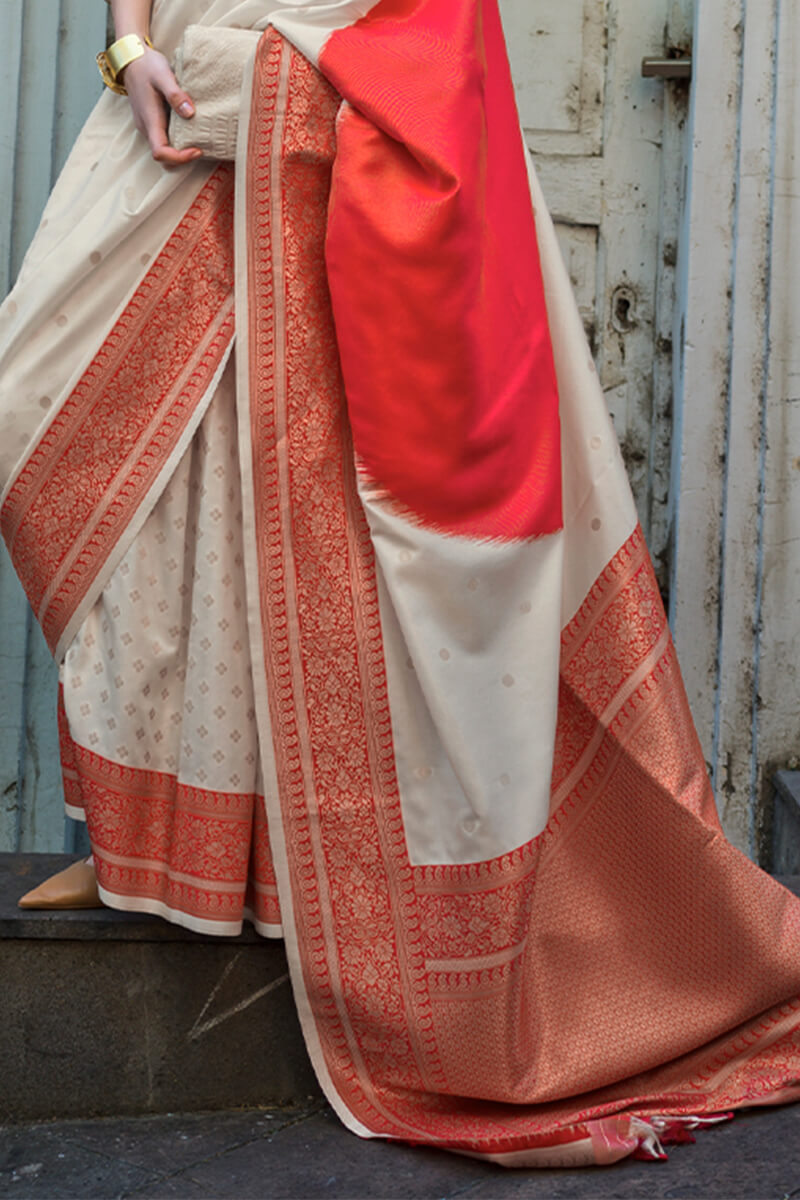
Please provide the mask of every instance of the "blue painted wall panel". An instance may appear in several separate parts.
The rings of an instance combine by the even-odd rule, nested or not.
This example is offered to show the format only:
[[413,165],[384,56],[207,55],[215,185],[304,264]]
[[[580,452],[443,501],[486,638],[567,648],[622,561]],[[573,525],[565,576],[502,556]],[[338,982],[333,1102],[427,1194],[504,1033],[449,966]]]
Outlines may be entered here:
[[[0,85],[0,290],[4,296],[16,275],[54,181],[81,126],[102,88],[93,55],[106,41],[107,6],[99,0],[0,0],[0,44],[3,48]],[[55,722],[57,675],[44,640],[27,605],[4,548],[0,546],[0,850],[53,851],[76,846],[76,830],[72,821],[65,824]]]

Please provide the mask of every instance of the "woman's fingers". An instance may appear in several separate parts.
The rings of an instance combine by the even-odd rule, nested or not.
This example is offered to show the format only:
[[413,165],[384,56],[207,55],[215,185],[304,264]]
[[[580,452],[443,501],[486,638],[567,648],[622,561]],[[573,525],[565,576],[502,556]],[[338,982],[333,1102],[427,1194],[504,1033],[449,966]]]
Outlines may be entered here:
[[196,148],[174,149],[166,138],[162,144],[151,144],[152,157],[158,162],[165,166],[177,166],[194,161],[202,156],[202,151]]
[[177,166],[193,161],[202,156],[202,152],[194,147],[178,150],[171,146],[168,136],[168,114],[165,103],[184,119],[190,119],[195,111],[191,97],[180,88],[166,59],[157,51],[149,50],[140,58],[126,66],[124,80],[137,127],[147,139],[153,158],[165,166]]
[[165,137],[164,142],[150,141],[152,156],[154,160],[168,167],[177,166],[194,161],[202,156],[202,151],[196,148],[187,148],[179,150],[173,147]]
[[168,119],[161,92],[149,88],[141,98],[139,104],[134,107],[137,126],[146,138],[152,155],[155,160],[167,166],[175,166],[190,162],[201,156],[201,151],[193,148],[178,150],[171,146],[168,135]]
[[177,86],[177,81],[175,81],[175,87],[168,93],[166,93],[166,98],[169,105],[178,115],[185,119],[190,119],[194,116],[195,112],[194,104],[189,96]]

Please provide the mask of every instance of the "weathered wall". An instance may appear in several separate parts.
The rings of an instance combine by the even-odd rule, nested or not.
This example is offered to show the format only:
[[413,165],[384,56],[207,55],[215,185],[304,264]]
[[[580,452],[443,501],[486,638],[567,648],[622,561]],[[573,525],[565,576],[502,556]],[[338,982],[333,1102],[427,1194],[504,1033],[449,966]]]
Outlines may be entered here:
[[[763,458],[763,497],[760,511],[758,620],[759,636],[756,683],[757,759],[756,795],[769,798],[769,779],[775,766],[798,765],[794,760],[800,755],[800,271],[800,2],[781,2],[773,50],[778,62],[775,96],[775,127],[771,214],[772,229],[768,287],[769,323],[767,330],[766,397],[761,434]],[[756,835],[763,847],[768,846],[770,809],[766,803],[757,815]]]
[[[0,0],[0,44],[3,60],[0,89],[0,295],[4,295],[17,272],[55,178],[82,123],[102,88],[91,51],[105,44],[107,8],[100,0]],[[62,850],[65,830],[54,717],[56,677],[51,659],[5,554],[0,545],[0,849]]]
[[[772,768],[800,752],[800,704],[796,679],[800,657],[800,283],[792,267],[800,213],[798,108],[800,0],[697,0],[690,185],[679,267],[682,285],[674,328],[672,317],[685,91],[638,78],[638,58],[670,45],[687,46],[690,0],[650,0],[632,10],[617,0],[544,0],[532,25],[529,0],[502,0],[523,85],[529,143],[537,156],[587,324],[592,327],[609,401],[628,452],[641,512],[671,590],[672,616],[691,700],[730,836],[748,853],[757,853],[769,827],[768,780]],[[0,290],[13,277],[67,149],[100,88],[91,57],[105,36],[106,6],[98,0],[0,0],[0,35],[5,71],[0,80]],[[5,558],[0,558],[0,848],[61,849],[64,834],[53,717],[54,674],[44,645]],[[656,293],[645,297],[638,255],[633,272],[624,259],[634,236],[657,255]],[[677,386],[672,463],[668,463],[673,344]],[[647,170],[632,156],[636,141],[645,153],[665,149]],[[637,210],[643,178],[656,200]],[[630,284],[636,308],[614,307]],[[527,39],[551,31],[532,51],[527,71]],[[540,76],[541,63],[550,63],[561,84]]]
[[695,41],[691,169],[683,268],[685,287],[681,329],[672,486],[675,516],[671,588],[673,622],[690,699],[715,782],[726,833],[746,852],[768,863],[770,775],[800,749],[800,701],[797,688],[800,653],[800,294],[796,269],[796,231],[800,218],[797,95],[800,72],[800,0],[699,0]]

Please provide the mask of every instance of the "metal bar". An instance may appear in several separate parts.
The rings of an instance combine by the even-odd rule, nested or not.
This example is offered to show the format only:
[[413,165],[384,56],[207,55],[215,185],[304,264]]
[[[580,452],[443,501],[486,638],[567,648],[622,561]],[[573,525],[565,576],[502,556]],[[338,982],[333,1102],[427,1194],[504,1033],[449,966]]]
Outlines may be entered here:
[[643,58],[642,63],[642,76],[651,77],[673,80],[692,79],[692,60],[690,56],[681,58]]

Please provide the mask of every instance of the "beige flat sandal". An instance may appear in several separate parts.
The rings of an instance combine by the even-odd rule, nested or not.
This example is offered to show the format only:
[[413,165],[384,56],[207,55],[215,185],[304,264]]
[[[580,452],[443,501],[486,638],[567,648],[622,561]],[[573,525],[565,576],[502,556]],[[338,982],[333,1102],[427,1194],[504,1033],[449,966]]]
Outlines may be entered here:
[[54,875],[21,897],[18,902],[18,907],[25,909],[79,909],[104,907],[98,893],[96,875],[92,858],[78,861]]

